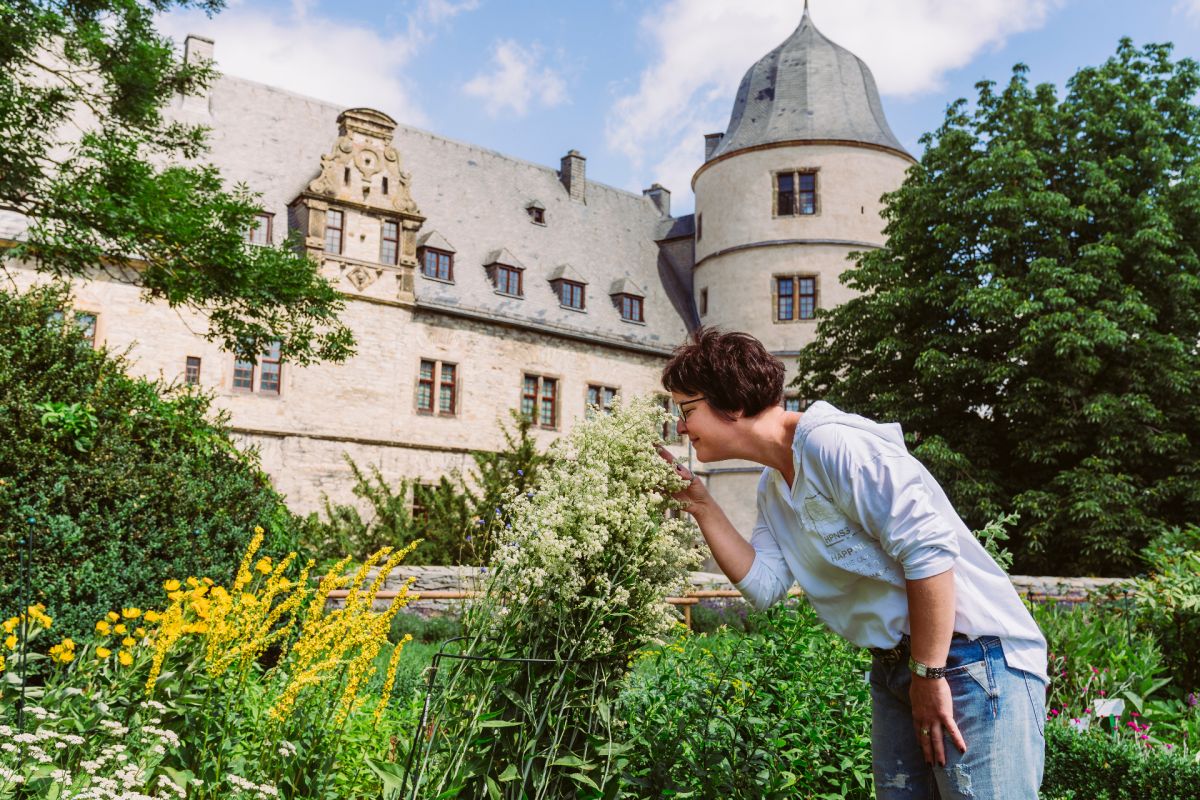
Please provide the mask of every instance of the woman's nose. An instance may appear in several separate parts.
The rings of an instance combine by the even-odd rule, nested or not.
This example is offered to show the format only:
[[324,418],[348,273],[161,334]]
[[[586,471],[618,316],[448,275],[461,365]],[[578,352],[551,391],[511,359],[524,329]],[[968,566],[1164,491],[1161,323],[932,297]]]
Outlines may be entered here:
[[682,417],[677,420],[676,425],[676,429],[677,435],[682,436],[686,434],[687,430],[686,425],[686,421]]

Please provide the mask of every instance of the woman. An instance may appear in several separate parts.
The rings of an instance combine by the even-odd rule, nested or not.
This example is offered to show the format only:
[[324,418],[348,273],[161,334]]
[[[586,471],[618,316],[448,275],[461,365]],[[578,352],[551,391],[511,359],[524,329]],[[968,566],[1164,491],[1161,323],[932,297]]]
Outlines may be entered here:
[[792,584],[797,582],[825,624],[855,645],[871,648],[872,744],[876,795],[882,800],[942,797],[1036,800],[1043,770],[1046,672],[1046,642],[1005,574],[959,518],[937,481],[906,449],[898,423],[880,424],[817,401],[803,414],[782,409],[784,366],[750,335],[702,329],[675,352],[663,371],[663,383],[679,408],[678,432],[689,437],[700,462],[743,459],[765,465],[757,490],[758,519],[748,542],[733,526],[703,484],[677,463],[676,470],[691,483],[679,496],[698,523],[718,566],[750,602],[763,609],[783,599]]

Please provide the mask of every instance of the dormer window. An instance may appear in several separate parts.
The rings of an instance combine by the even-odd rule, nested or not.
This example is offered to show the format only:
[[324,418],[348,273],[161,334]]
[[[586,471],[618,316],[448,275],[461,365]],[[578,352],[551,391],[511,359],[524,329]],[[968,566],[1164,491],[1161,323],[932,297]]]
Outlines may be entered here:
[[422,274],[430,278],[449,282],[453,282],[453,254],[448,252],[432,248],[423,248],[421,254]]
[[625,277],[616,281],[611,285],[609,293],[624,322],[644,323],[644,302],[645,292],[629,278]]
[[816,173],[812,171],[792,170],[775,174],[775,182],[776,216],[815,215],[817,210],[816,183]]
[[558,297],[561,307],[582,311],[586,310],[586,288],[587,282],[570,264],[563,264],[554,270],[549,278],[552,289]]
[[531,221],[535,224],[542,225],[546,224],[546,218],[545,207],[539,201],[534,200],[525,207]]
[[584,311],[585,303],[584,285],[573,281],[565,280],[559,280],[558,290],[561,306]]
[[512,267],[504,265],[496,265],[496,290],[500,293],[519,297],[523,296],[522,275],[522,270]]

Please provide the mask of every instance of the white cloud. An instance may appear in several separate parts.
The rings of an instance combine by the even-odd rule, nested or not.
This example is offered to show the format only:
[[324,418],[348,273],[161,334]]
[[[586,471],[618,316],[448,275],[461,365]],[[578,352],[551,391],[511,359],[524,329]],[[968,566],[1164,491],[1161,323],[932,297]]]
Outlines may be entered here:
[[540,65],[541,53],[538,47],[524,48],[513,40],[501,40],[495,44],[489,71],[479,73],[462,87],[465,94],[483,99],[487,113],[494,118],[507,111],[518,117],[526,114],[532,101],[546,107],[554,107],[566,100],[566,84],[562,77],[550,67]]
[[196,10],[170,12],[157,17],[159,30],[180,42],[191,32],[214,39],[214,56],[220,71],[348,106],[362,105],[380,109],[409,124],[426,125],[429,121],[410,91],[403,72],[417,52],[432,39],[436,26],[479,5],[477,0],[422,0],[406,19],[404,33],[386,36],[372,27],[323,16],[317,11],[315,0],[292,0],[290,12],[258,10],[243,2],[232,2],[225,11],[211,18]]
[[1177,0],[1173,10],[1177,13],[1183,14],[1193,24],[1200,25],[1200,0]]
[[[752,3],[733,3],[728,0],[670,0],[642,19],[642,31],[657,57],[641,74],[636,90],[616,99],[605,126],[608,145],[631,160],[638,186],[659,180],[678,194],[689,189],[690,176],[703,155],[702,133],[724,131],[738,84],[747,68],[783,41],[798,25],[800,4],[794,0],[757,0]],[[1039,27],[1062,0],[932,0],[842,0],[814,3],[811,13],[820,32],[862,58],[869,66],[883,95],[910,96],[939,89],[945,73],[968,64],[980,51],[1001,46],[1009,35]],[[691,163],[685,174],[680,165]]]

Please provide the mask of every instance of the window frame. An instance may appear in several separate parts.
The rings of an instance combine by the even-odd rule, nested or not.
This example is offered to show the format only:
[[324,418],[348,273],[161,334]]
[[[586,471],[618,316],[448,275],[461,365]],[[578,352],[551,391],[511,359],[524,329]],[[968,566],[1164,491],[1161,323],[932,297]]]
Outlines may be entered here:
[[[560,398],[561,377],[529,372],[522,372],[520,413],[531,417],[533,425],[544,430],[558,430],[561,416]],[[545,403],[548,399],[550,403],[552,420],[550,424],[543,423]],[[531,414],[526,414],[526,400],[532,401]],[[528,391],[531,379],[534,383],[534,394]],[[547,394],[547,384],[551,389]]]
[[[417,414],[424,416],[458,417],[461,380],[459,363],[430,358],[420,358],[418,362],[418,370],[416,388],[414,395],[414,406]],[[448,386],[450,394],[450,410],[443,410],[442,404],[443,392]],[[427,406],[421,405],[422,387],[427,387],[429,402]],[[426,364],[432,365],[428,379],[424,376],[423,369]],[[451,367],[451,380],[446,381],[444,367]]]
[[[772,173],[772,209],[774,218],[786,218],[816,216],[820,214],[818,168],[810,167],[799,167],[789,169],[777,170]],[[784,210],[781,201],[784,194],[780,185],[783,178],[790,178],[792,186],[790,193],[790,210]],[[803,212],[802,196],[810,196],[811,210]],[[812,184],[811,189],[802,189],[802,178],[811,178]]]
[[[270,246],[273,241],[273,226],[274,212],[260,211],[255,213],[254,220],[245,232],[245,240],[247,244],[254,246]],[[254,236],[255,230],[264,229],[263,241],[255,241]],[[257,225],[253,222],[265,221],[265,225]]]
[[526,210],[533,224],[545,226],[546,224],[546,214],[545,209],[534,206],[529,206]]
[[[84,338],[88,341],[90,347],[94,349],[96,345],[98,327],[99,313],[81,309],[74,310],[72,319],[74,324],[79,331],[84,334]],[[86,327],[81,324],[81,320],[85,318],[90,319],[90,324]]]
[[[787,273],[772,275],[772,295],[773,321],[777,323],[811,322],[816,320],[816,312],[819,308],[819,275],[812,273]],[[810,313],[806,316],[801,315],[805,300],[811,301]],[[804,281],[811,281],[812,292],[801,292],[801,286]],[[786,294],[782,291],[782,284],[785,280],[790,283],[790,292]],[[785,317],[782,312],[785,299],[791,312]]]
[[[197,356],[185,356],[184,385],[195,386],[199,386],[202,372],[202,358]],[[194,381],[191,368],[194,362],[195,368]]]
[[[395,220],[385,219],[381,221],[380,234],[380,263],[389,266],[395,266],[399,264],[400,256],[401,228],[400,223]],[[387,245],[392,245],[391,260],[385,259]],[[389,225],[395,230],[394,237],[389,238],[388,233]]]
[[[523,282],[523,269],[506,264],[496,263],[493,268],[493,287],[498,294],[511,297],[524,297]],[[507,291],[501,287],[502,281],[502,273],[508,275],[508,282],[511,284],[512,277],[515,276],[517,289],[516,293]]]
[[[419,251],[420,274],[425,278],[446,283],[454,283],[454,253],[447,251],[429,247],[422,247]],[[427,270],[427,260],[430,253],[438,256],[438,266],[440,271],[441,260],[444,256],[446,262],[446,277],[442,277],[438,274],[430,274]]]
[[[259,356],[259,371],[258,394],[280,395],[282,388],[282,360],[280,350],[280,342],[276,341],[270,344],[268,350]],[[266,365],[273,365],[274,388],[268,388],[267,384],[269,372]]]
[[[628,293],[613,294],[614,303],[623,321],[632,323],[645,324],[644,301],[644,296]],[[630,314],[625,313],[628,307]],[[636,308],[636,314],[632,313]]]
[[[586,311],[586,285],[580,282],[562,278],[556,280],[557,285],[556,292],[558,296],[560,307],[566,308],[577,311]],[[565,302],[568,290],[572,296],[578,293],[579,305],[575,305],[571,303]]]
[[[620,392],[620,388],[597,383],[587,383],[585,391],[585,406],[586,416],[590,416],[593,410],[592,405],[598,406],[602,414],[612,414],[613,406]],[[607,403],[603,403],[606,392],[612,393],[607,397]],[[593,404],[593,392],[597,401]]]
[[[329,255],[343,255],[345,243],[345,212],[339,209],[327,209],[325,213],[325,253]],[[336,250],[330,250],[330,234],[336,231]],[[338,225],[331,224],[331,218],[337,217]]]

